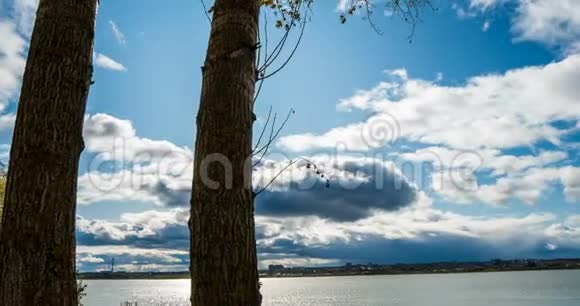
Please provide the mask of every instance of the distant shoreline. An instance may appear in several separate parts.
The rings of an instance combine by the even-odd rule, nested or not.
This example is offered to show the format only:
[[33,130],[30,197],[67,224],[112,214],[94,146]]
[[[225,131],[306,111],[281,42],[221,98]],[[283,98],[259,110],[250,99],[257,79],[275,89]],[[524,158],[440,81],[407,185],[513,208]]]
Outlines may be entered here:
[[[386,275],[419,275],[442,274],[482,273],[505,272],[539,271],[562,270],[580,270],[580,259],[528,260],[512,260],[508,261],[496,260],[488,262],[470,263],[445,263],[411,264],[379,265],[370,264],[366,265],[349,265],[338,267],[307,267],[285,268],[281,266],[270,266],[270,270],[260,272],[260,278],[281,278],[359,276]],[[78,274],[78,279],[87,280],[161,280],[190,279],[189,271],[173,272],[121,272],[86,272]]]

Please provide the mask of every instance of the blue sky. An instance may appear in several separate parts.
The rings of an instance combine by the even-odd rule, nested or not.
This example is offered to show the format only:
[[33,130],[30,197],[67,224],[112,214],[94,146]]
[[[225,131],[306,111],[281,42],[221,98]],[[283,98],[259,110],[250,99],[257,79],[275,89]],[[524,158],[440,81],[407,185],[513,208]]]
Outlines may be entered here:
[[[439,2],[437,11],[423,10],[411,43],[407,40],[412,27],[383,9],[379,1],[373,17],[384,35],[377,35],[359,15],[340,25],[341,1],[316,1],[299,50],[283,72],[267,80],[256,106],[256,135],[265,124],[269,107],[283,117],[291,107],[296,110],[272,150],[254,174],[254,186],[264,185],[291,158],[305,156],[316,162],[331,179],[331,188],[326,189],[302,165],[292,168],[256,200],[259,264],[324,265],[371,261],[380,263],[532,257],[580,257],[580,89],[580,30],[579,3],[574,0],[459,0]],[[147,1],[103,1],[99,9],[95,47],[95,80],[88,103],[84,137],[87,144],[79,169],[78,266],[83,271],[103,269],[112,256],[124,270],[187,270],[188,231],[186,227],[192,171],[191,160],[203,62],[210,28],[199,1],[174,1],[170,5]],[[0,0],[0,127],[1,159],[7,160],[22,71],[36,4],[34,0]],[[279,35],[270,16],[268,32],[272,41]]]

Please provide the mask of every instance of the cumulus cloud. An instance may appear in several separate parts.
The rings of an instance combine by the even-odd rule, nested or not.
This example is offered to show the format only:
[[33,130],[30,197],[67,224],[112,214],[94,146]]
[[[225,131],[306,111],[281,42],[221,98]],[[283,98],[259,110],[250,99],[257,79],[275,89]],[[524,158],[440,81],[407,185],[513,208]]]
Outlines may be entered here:
[[[108,200],[118,201],[129,200],[149,202],[168,207],[188,206],[190,197],[193,168],[193,153],[187,148],[180,148],[169,142],[139,137],[130,121],[103,114],[87,116],[85,121],[84,134],[87,152],[96,154],[91,158],[88,171],[79,177],[78,201],[83,205]],[[355,219],[364,217],[376,210],[395,210],[409,205],[415,201],[416,189],[402,174],[394,164],[380,160],[361,157],[337,156],[331,159],[327,156],[313,156],[309,160],[320,167],[331,181],[330,188],[326,188],[325,181],[319,183],[313,169],[306,169],[304,162],[284,171],[267,190],[258,197],[256,208],[257,213],[273,215],[315,215],[341,219]],[[266,185],[286,166],[286,161],[267,160],[261,162],[254,173],[254,186],[258,189]]]
[[127,213],[122,215],[119,222],[115,222],[100,220],[89,220],[82,217],[77,217],[77,261],[82,263],[82,270],[98,270],[109,269],[110,258],[114,257],[119,270],[132,271],[150,271],[187,270],[189,235],[187,227],[188,211],[183,209],[175,209],[168,211],[147,211],[133,214]]
[[[458,204],[483,203],[494,205],[507,205],[510,201],[517,200],[530,205],[535,204],[553,183],[560,182],[565,186],[565,194],[574,193],[573,171],[574,167],[557,168],[557,163],[568,160],[568,154],[560,151],[543,151],[536,155],[515,155],[503,154],[497,150],[462,151],[443,147],[430,147],[398,155],[401,159],[428,163],[432,166],[431,185],[433,191],[447,201]],[[482,177],[492,181],[484,184],[479,183]],[[568,196],[568,200],[573,200],[574,196]]]
[[[555,184],[562,185],[567,201],[578,201],[580,197],[580,174],[576,166],[564,166],[572,153],[564,148],[570,128],[557,127],[556,121],[567,121],[571,127],[580,124],[579,92],[576,85],[580,79],[580,56],[570,53],[565,59],[545,65],[515,69],[499,74],[477,76],[460,85],[442,86],[440,77],[435,81],[412,78],[405,69],[388,71],[389,80],[340,101],[338,108],[342,111],[368,111],[371,115],[367,120],[335,128],[326,133],[291,135],[280,140],[279,147],[295,152],[322,149],[347,148],[347,153],[331,158],[321,155],[307,157],[330,179],[330,188],[302,162],[286,171],[256,199],[256,217],[258,256],[262,269],[269,264],[300,265],[332,265],[346,262],[407,262],[453,260],[485,260],[497,257],[556,257],[580,251],[580,219],[575,215],[561,221],[556,215],[540,212],[529,214],[474,216],[444,211],[391,161],[354,155],[352,151],[372,152],[401,141],[410,147],[404,153],[391,155],[406,161],[431,163],[434,167],[431,180],[435,193],[429,194],[456,204],[478,202],[500,205],[516,200],[533,205]],[[130,271],[165,270],[187,270],[189,237],[187,227],[189,194],[191,190],[192,151],[162,140],[154,140],[139,136],[131,122],[104,114],[87,116],[84,134],[88,153],[91,159],[90,167],[79,179],[79,203],[86,204],[107,200],[121,201],[134,200],[154,203],[164,210],[122,215],[118,222],[78,217],[79,262],[84,270],[106,269],[111,257],[115,257],[119,268]],[[259,162],[253,177],[254,187],[264,187],[287,164],[281,157]],[[517,17],[514,21],[514,31],[520,39],[535,40],[553,44],[571,40],[574,35],[557,37],[553,41],[533,29],[519,30]],[[472,0],[466,14],[491,10],[504,0]],[[533,153],[513,153],[523,146]],[[481,179],[481,171],[486,173],[485,181]],[[539,142],[548,144],[536,149]],[[563,23],[558,26],[564,29],[569,25]],[[542,19],[530,12],[536,21]]]
[[174,209],[172,210],[163,212],[159,211],[147,211],[139,213],[126,213],[122,215],[119,222],[112,222],[100,220],[88,220],[82,217],[77,217],[77,238],[82,245],[130,245],[135,247],[150,248],[184,248],[188,246],[189,242],[188,233],[186,225],[189,213],[186,209]]
[[95,264],[104,263],[105,261],[103,258],[95,257],[91,254],[88,254],[88,255],[80,257],[77,258],[77,263],[88,263]]
[[112,173],[96,172],[89,172],[80,176],[78,182],[79,188],[77,198],[79,204],[84,205],[105,201],[138,201],[152,203],[161,206],[171,207],[184,206],[189,204],[191,189],[191,173],[176,177],[165,173],[159,173],[134,169],[135,170],[123,170]]
[[[441,211],[427,205],[416,205],[392,212],[381,212],[359,220],[341,221],[316,216],[304,217],[285,217],[257,216],[256,221],[258,256],[262,269],[269,264],[282,264],[290,266],[340,264],[348,261],[385,263],[454,260],[487,260],[498,257],[511,258],[532,256],[539,257],[556,257],[572,250],[580,250],[580,216],[571,216],[560,222],[555,215],[547,213],[537,213],[521,216],[496,216],[478,217]],[[119,222],[102,221],[79,218],[77,233],[79,244],[77,250],[79,261],[85,262],[83,269],[104,269],[112,257],[120,264],[131,270],[187,270],[188,250],[187,210],[175,209],[167,212],[151,211],[135,214],[124,214]],[[553,245],[552,251],[545,247],[549,244]]]
[[[15,121],[15,114],[11,113],[6,114],[2,114],[6,109],[7,105],[17,99],[26,62],[26,58],[28,50],[30,37],[32,33],[39,0],[9,0],[1,7],[7,10],[6,15],[0,16],[0,46],[0,131],[12,129]],[[121,64],[101,54],[96,54],[96,64],[103,68],[121,71],[126,71],[126,68]]]
[[179,147],[170,142],[162,140],[154,140],[138,136],[131,122],[105,114],[95,114],[86,117],[83,131],[87,151],[90,160],[88,169],[81,169],[84,173],[79,178],[78,200],[80,204],[88,204],[106,200],[132,200],[150,202],[163,206],[184,206],[188,204],[193,172],[193,153],[187,147]]
[[561,151],[543,151],[535,155],[514,155],[504,154],[499,150],[492,149],[472,151],[473,150],[459,150],[451,148],[436,146],[418,149],[412,152],[397,154],[402,159],[418,162],[431,162],[437,170],[454,169],[470,166],[472,170],[476,171],[491,170],[492,176],[502,176],[508,174],[518,173],[531,168],[541,167],[553,164],[568,159],[568,154]]
[[[110,264],[112,259],[115,258],[115,270],[132,272],[139,271],[186,271],[188,268],[188,260],[189,254],[186,250],[142,248],[129,246],[115,245],[107,245],[89,246],[77,245],[77,262],[79,262],[78,268],[83,272],[90,271],[109,271],[111,267]],[[81,259],[90,259],[84,261]]]
[[571,44],[580,40],[580,3],[575,0],[565,0],[553,1],[549,0],[529,1],[520,0],[516,18],[514,22],[513,27],[518,39],[536,41],[542,42],[557,46],[560,45],[566,46]]
[[87,151],[99,153],[99,157],[105,160],[128,161],[136,162],[163,159],[169,156],[179,155],[185,158],[190,157],[193,153],[187,148],[183,147],[179,147],[169,141],[161,140],[153,140],[143,137],[138,137],[135,129],[129,120],[120,119],[107,114],[98,113],[100,114],[89,115],[85,119],[83,134],[85,139]]
[[39,0],[13,0],[13,16],[17,23],[21,33],[29,38],[32,32]]
[[542,66],[514,69],[502,74],[480,76],[469,79],[466,84],[459,86],[443,86],[430,81],[415,79],[401,79],[397,81],[383,82],[368,91],[359,91],[352,98],[341,100],[338,109],[355,109],[371,111],[376,113],[366,121],[335,128],[321,134],[302,134],[283,137],[278,144],[281,148],[292,151],[300,151],[308,149],[326,149],[343,146],[351,150],[371,150],[376,140],[369,141],[367,134],[390,141],[394,133],[401,140],[441,145],[462,149],[501,149],[532,145],[542,139],[559,145],[563,131],[555,128],[550,123],[557,120],[579,120],[580,96],[575,84],[580,80],[580,55],[573,55],[561,61]]
[[432,208],[416,208],[377,214],[371,217],[351,222],[340,222],[316,217],[304,218],[283,218],[257,217],[257,223],[259,234],[258,249],[264,252],[273,253],[293,254],[297,256],[360,262],[414,262],[450,260],[488,260],[495,257],[516,258],[522,256],[547,257],[545,246],[547,242],[555,243],[568,249],[579,249],[578,236],[574,235],[559,241],[554,240],[560,227],[556,217],[550,214],[531,214],[523,217],[503,216],[475,217],[440,211]]
[[432,177],[433,179],[434,190],[445,199],[454,203],[471,203],[475,202],[492,204],[493,205],[505,205],[511,200],[518,200],[529,205],[535,204],[554,183],[561,183],[564,187],[564,191],[567,201],[574,203],[579,202],[578,191],[580,184],[578,177],[580,173],[580,168],[576,167],[569,166],[558,168],[551,167],[545,168],[532,168],[528,170],[520,172],[515,172],[504,177],[499,178],[495,182],[486,184],[480,184],[475,174],[468,172],[459,173],[454,171],[440,172],[434,173]]
[[0,50],[0,131],[12,129],[14,122],[15,115],[10,113],[4,114],[9,103],[13,102],[18,97],[21,80],[25,68],[28,44],[34,21],[38,0],[15,0],[6,3],[7,15],[0,17]]
[[3,112],[10,101],[17,96],[20,85],[21,77],[24,71],[25,61],[26,41],[17,31],[16,25],[12,22],[0,20],[0,37],[3,37],[0,41],[0,112]]
[[546,234],[549,239],[549,243],[554,246],[553,249],[554,250],[561,248],[570,248],[572,244],[574,246],[580,245],[580,215],[574,215],[566,218],[563,222],[554,224],[548,227],[545,231]]
[[576,202],[580,203],[580,167],[572,167],[570,166],[562,168],[559,172],[561,181],[564,187],[564,192],[566,199],[570,202]]
[[[574,83],[580,81],[580,55],[571,55],[562,60],[542,66],[527,67],[510,70],[504,73],[474,77],[462,85],[446,86],[433,81],[410,78],[405,70],[388,71],[391,80],[383,82],[368,90],[359,90],[351,97],[339,101],[338,110],[343,111],[361,110],[371,112],[371,116],[366,120],[337,127],[320,134],[305,133],[283,137],[278,144],[280,148],[292,151],[304,151],[326,149],[336,149],[367,152],[388,147],[398,142],[410,144],[413,149],[391,155],[399,159],[415,162],[426,162],[433,165],[432,185],[437,193],[447,200],[462,203],[476,202],[503,205],[512,200],[519,200],[529,204],[537,202],[552,183],[563,183],[567,199],[571,202],[577,198],[577,192],[574,174],[563,175],[561,168],[576,151],[567,151],[574,145],[568,142],[580,119],[580,95]],[[542,143],[550,143],[551,150],[536,149]],[[483,184],[477,182],[484,176],[490,181]],[[522,153],[521,148],[527,148],[532,153]],[[506,153],[519,149],[520,153]]]
[[96,54],[95,62],[96,66],[100,67],[104,69],[123,72],[127,71],[127,68],[122,64],[118,62],[107,56],[100,53]]
[[580,39],[580,6],[580,2],[573,0],[559,0],[557,1],[549,0],[470,0],[468,9],[455,5],[455,9],[460,17],[470,16],[472,17],[480,13],[484,13],[505,4],[515,4],[516,8],[514,14],[512,22],[512,29],[516,40],[534,41],[561,48],[567,51],[573,50]]
[[[335,220],[350,221],[367,217],[376,211],[394,211],[413,204],[417,197],[417,189],[402,174],[394,164],[377,159],[342,156],[336,156],[331,164],[328,157],[316,156],[308,159],[314,164],[331,180],[327,188],[325,180],[320,180],[318,175],[312,174],[314,170],[307,169],[303,165],[287,173],[296,175],[283,177],[270,188],[258,196],[256,200],[256,212],[261,215],[280,216],[305,216],[312,215]],[[274,163],[266,169],[258,169],[256,177],[262,177],[266,182],[271,178],[263,173],[268,170],[281,168],[284,163]]]

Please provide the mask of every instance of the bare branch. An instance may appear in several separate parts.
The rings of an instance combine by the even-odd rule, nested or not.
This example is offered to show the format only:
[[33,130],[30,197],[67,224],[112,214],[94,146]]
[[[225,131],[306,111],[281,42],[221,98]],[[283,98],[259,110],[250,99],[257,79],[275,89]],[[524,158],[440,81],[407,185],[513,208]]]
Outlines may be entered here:
[[278,43],[274,48],[269,56],[267,56],[265,61],[261,68],[258,70],[262,73],[266,70],[268,66],[272,64],[273,61],[275,61],[282,51],[288,37],[291,30],[291,28],[287,29],[286,29],[285,33]]
[[294,164],[297,162],[293,160],[273,177],[264,187],[257,191],[253,193],[253,197],[255,198],[256,197],[263,192],[271,185],[274,183],[279,176]]
[[[263,80],[273,76],[282,70],[290,61],[294,55],[298,48],[301,42],[306,26],[306,21],[307,15],[306,15],[301,25],[301,29],[300,34],[296,43],[293,49],[288,57],[282,65],[273,72],[269,74],[265,75],[261,76],[260,79]],[[264,73],[265,74],[265,70]]]
[[212,22],[212,20],[210,16],[209,15],[209,10],[208,10],[204,0],[200,0],[201,3],[206,17],[209,23],[211,24]]
[[252,152],[254,157],[262,152],[264,156],[267,152],[269,147],[278,136],[287,123],[291,115],[295,113],[295,109],[290,109],[290,110],[282,123],[276,131],[277,132],[274,132],[275,128],[275,123],[277,116],[276,112],[274,115],[273,120],[271,127],[272,127],[268,142],[262,147],[256,151]]
[[[285,31],[282,37],[269,56],[267,57],[265,62],[260,69],[260,74],[263,78],[265,74],[265,70],[275,62],[279,57],[284,49],[284,47],[288,40],[289,35],[292,29],[298,25],[302,27],[300,37],[290,56],[290,59],[296,51],[304,32],[304,25],[308,18],[308,11],[310,11],[313,0],[301,0],[299,1],[288,1],[289,9],[278,8],[278,11],[281,15],[285,23],[280,20],[277,21],[277,27],[284,27]],[[285,59],[283,66],[285,66],[289,61],[289,59]],[[276,74],[278,71],[282,69],[277,69]],[[289,17],[289,21],[285,20]]]
[[271,129],[268,142],[259,150],[252,155],[252,156],[256,156],[259,152],[263,152],[262,153],[258,160],[252,166],[252,168],[256,167],[259,163],[260,164],[263,159],[268,152],[270,144],[274,141],[273,137],[275,126],[277,115],[277,113],[275,113],[272,122]]
[[[260,66],[261,56],[261,52],[259,52],[257,60],[256,71],[256,78],[259,82],[258,86],[254,95],[253,104],[256,102],[261,92],[263,86],[264,80],[259,78],[265,73],[265,68],[262,71],[262,67],[265,67],[266,59],[268,58],[268,41],[269,43],[268,34],[268,19],[267,14],[268,13],[264,12],[264,38],[265,42],[264,47],[264,66]],[[258,37],[262,38],[258,33]],[[261,50],[261,46],[259,50]]]
[[369,23],[372,29],[379,35],[383,35],[383,31],[378,28],[374,22],[372,18],[372,4],[369,2],[367,2],[365,6],[366,13],[366,17],[363,17],[363,19],[366,19]]
[[298,157],[290,161],[289,164],[283,168],[263,187],[257,191],[253,193],[253,198],[257,197],[261,193],[268,189],[278,178],[282,174],[293,165],[298,163],[300,161],[306,161],[306,169],[312,169],[316,174],[320,178],[325,180],[326,184],[326,188],[330,188],[330,180],[319,168],[316,164],[309,160],[303,157]]
[[265,123],[261,133],[257,141],[257,142],[252,150],[253,153],[257,148],[259,145],[267,127],[269,123],[271,116],[272,110],[272,106],[270,106],[266,122]]

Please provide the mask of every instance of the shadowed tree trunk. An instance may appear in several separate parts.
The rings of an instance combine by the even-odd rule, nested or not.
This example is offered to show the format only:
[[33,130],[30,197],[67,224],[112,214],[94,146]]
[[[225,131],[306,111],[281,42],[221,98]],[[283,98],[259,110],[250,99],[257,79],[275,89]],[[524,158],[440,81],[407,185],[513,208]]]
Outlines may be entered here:
[[75,215],[77,172],[79,156],[83,149],[82,130],[85,106],[92,75],[92,58],[97,0],[40,0],[24,76],[10,156],[2,225],[0,232],[0,305],[77,305],[77,296],[75,274]]
[[[250,165],[246,161],[251,155],[253,112],[253,100],[256,76],[255,67],[259,5],[257,0],[217,0],[214,5],[212,26],[206,58],[203,69],[203,80],[200,106],[197,118],[197,130],[190,226],[191,237],[190,266],[192,280],[191,301],[193,306],[248,306],[261,304],[257,268],[253,198],[250,183],[251,174]],[[220,186],[213,186],[208,180],[214,181]]]

